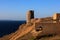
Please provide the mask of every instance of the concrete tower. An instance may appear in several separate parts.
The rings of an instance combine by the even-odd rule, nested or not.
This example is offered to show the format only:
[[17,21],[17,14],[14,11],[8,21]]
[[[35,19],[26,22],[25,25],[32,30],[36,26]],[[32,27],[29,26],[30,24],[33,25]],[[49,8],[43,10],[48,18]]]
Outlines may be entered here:
[[29,10],[26,15],[27,23],[28,24],[32,23],[31,22],[31,19],[34,19],[34,11],[33,10]]

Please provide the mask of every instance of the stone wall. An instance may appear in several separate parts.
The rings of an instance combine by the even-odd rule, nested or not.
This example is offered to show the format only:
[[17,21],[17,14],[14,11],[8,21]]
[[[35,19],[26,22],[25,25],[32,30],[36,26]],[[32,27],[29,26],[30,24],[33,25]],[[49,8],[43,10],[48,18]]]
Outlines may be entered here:
[[[52,34],[60,34],[60,23],[35,23],[35,28],[36,28],[39,26],[43,27],[42,28],[41,32],[42,31],[40,34],[40,35],[44,35],[47,34],[45,35]],[[35,30],[36,30],[37,29],[35,29]],[[39,32],[39,31],[38,30],[38,32]]]

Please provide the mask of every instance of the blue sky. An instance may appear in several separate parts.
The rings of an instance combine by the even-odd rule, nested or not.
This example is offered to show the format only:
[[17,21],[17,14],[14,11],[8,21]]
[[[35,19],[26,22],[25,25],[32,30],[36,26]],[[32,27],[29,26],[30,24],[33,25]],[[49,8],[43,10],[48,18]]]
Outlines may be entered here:
[[26,18],[26,12],[29,10],[34,10],[35,12],[35,18],[39,18],[44,17],[51,16],[55,13],[60,13],[60,0],[0,0],[0,20],[25,20]]

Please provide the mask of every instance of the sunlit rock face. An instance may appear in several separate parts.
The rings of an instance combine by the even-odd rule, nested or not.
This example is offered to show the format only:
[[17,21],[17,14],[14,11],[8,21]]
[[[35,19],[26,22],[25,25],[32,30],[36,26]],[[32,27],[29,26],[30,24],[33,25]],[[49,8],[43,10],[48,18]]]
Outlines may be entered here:
[[45,34],[43,35],[47,34],[45,35],[50,34],[59,34],[60,30],[59,29],[60,27],[58,25],[60,24],[59,19],[60,21],[60,14],[58,13],[55,14],[51,17],[39,18],[34,18],[34,14],[33,16],[34,12],[33,14],[30,10],[27,14],[27,23],[31,23],[29,24],[33,23],[35,25],[33,30],[30,32],[34,35],[32,36],[36,36],[40,34],[41,35]]
[[45,35],[56,34],[60,34],[60,20],[59,22],[60,18],[60,14],[58,13],[55,14],[51,17],[39,18],[35,18],[30,21],[33,22],[34,22],[35,26],[35,27],[31,32],[33,36],[40,36]]
[[11,40],[15,40],[22,37],[23,36],[28,35],[26,34],[32,33],[30,34],[34,37],[45,35],[54,34],[60,34],[60,14],[55,14],[51,17],[39,18],[34,18],[34,12],[35,11],[31,10],[27,12],[26,17],[27,21],[26,19],[26,24],[22,24],[19,28],[15,34],[12,34],[14,35],[10,37]]

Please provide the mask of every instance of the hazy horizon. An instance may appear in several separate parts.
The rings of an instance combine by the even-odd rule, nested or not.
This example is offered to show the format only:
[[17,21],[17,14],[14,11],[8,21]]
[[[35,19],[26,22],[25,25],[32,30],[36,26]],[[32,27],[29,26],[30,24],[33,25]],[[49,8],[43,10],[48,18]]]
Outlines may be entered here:
[[26,20],[26,12],[29,10],[34,10],[35,14],[35,18],[39,18],[44,17],[51,16],[55,13],[60,13],[60,0],[0,0],[0,20]]

